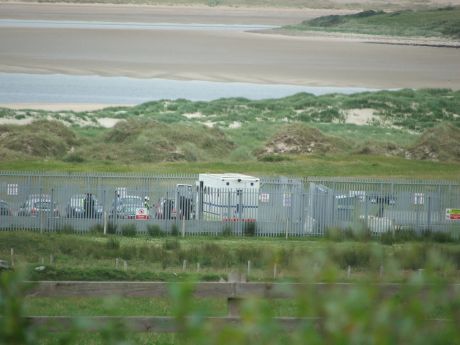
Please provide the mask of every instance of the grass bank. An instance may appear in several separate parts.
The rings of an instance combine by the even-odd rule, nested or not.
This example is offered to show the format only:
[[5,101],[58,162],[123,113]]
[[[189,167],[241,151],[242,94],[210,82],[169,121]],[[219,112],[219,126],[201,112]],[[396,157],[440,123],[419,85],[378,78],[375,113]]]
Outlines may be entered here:
[[445,8],[417,10],[404,10],[393,12],[389,12],[369,10],[349,15],[335,15],[325,16],[305,21],[300,24],[287,26],[283,29],[302,31],[318,31],[354,33],[374,35],[397,36],[411,37],[415,36],[420,37],[442,37],[460,40],[460,7],[456,6],[443,7]]

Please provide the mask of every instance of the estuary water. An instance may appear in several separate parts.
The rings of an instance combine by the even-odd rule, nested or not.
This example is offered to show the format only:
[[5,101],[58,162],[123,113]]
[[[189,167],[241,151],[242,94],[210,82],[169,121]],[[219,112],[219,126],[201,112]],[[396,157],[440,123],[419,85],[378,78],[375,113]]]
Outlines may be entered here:
[[155,100],[166,99],[187,99],[195,101],[209,101],[222,98],[241,97],[254,100],[283,97],[303,92],[319,95],[334,93],[348,94],[369,91],[376,91],[378,89],[333,87],[321,87],[278,84],[260,84],[233,82],[223,82],[188,80],[146,79],[123,77],[87,76],[60,74],[38,74],[0,73],[0,103],[6,104],[21,103],[73,103],[120,104],[133,105]]

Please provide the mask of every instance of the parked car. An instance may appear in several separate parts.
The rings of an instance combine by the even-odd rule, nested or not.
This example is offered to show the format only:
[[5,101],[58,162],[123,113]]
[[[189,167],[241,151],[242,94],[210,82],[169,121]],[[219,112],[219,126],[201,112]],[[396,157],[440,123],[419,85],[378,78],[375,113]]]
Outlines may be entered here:
[[103,208],[98,201],[93,195],[89,194],[76,194],[71,197],[66,207],[66,216],[69,218],[101,218],[103,214]]
[[109,215],[111,218],[130,219],[149,219],[150,217],[149,211],[141,197],[134,195],[127,195],[122,197],[118,197],[113,201],[111,210]]
[[8,203],[2,200],[0,200],[0,215],[3,216],[12,216],[11,208],[9,207]]
[[21,205],[18,212],[18,216],[31,216],[33,217],[42,214],[49,216],[59,217],[59,212],[56,202],[51,203],[51,198],[49,195],[39,194],[34,195],[29,195],[28,199]]

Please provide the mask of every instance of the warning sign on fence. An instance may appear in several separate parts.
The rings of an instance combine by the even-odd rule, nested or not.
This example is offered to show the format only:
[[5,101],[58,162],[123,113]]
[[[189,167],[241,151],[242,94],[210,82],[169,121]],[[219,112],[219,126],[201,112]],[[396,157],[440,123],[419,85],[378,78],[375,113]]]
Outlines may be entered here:
[[446,219],[449,220],[455,220],[460,221],[460,209],[446,209]]

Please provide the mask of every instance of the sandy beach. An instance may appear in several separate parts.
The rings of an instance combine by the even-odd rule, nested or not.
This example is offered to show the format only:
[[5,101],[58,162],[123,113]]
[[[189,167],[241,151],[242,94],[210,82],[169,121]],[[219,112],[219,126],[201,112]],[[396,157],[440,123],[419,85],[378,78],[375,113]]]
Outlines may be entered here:
[[372,43],[372,39],[346,36],[315,34],[300,36],[281,35],[275,32],[269,33],[217,30],[187,30],[187,24],[197,23],[285,25],[320,15],[341,12],[333,10],[257,9],[185,8],[97,5],[21,4],[0,3],[0,19],[37,20],[90,20],[118,22],[178,23],[185,26],[180,30],[119,30],[92,28],[60,29],[27,27],[30,23],[22,27],[3,27],[0,31],[0,73],[15,73],[118,76],[188,80],[197,80],[322,86],[382,88],[445,88],[460,89],[460,49],[428,46],[412,46],[410,42],[387,44],[381,41]]

